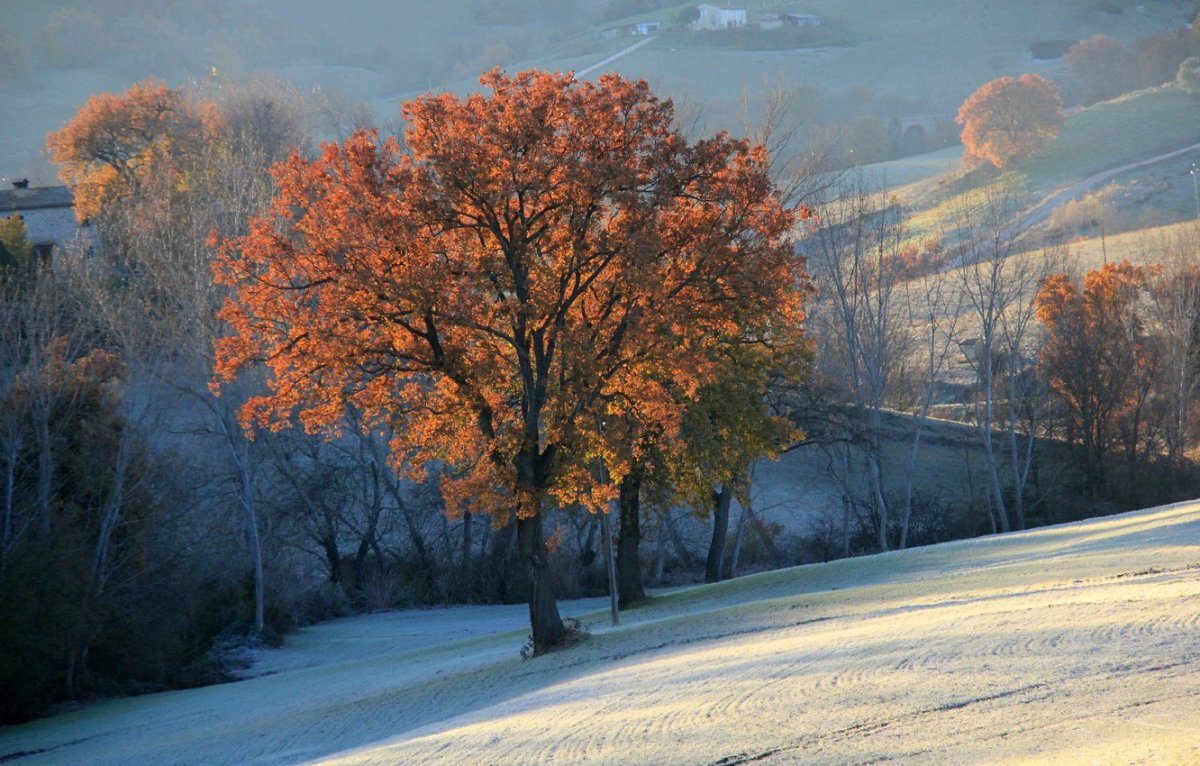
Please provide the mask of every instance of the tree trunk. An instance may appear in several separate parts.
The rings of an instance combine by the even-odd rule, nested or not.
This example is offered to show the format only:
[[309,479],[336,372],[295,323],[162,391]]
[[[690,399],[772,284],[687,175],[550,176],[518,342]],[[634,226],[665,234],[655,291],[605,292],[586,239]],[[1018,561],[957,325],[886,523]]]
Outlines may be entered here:
[[566,632],[557,607],[549,565],[548,554],[542,534],[542,520],[540,511],[529,518],[517,518],[518,545],[522,563],[526,566],[529,578],[529,609],[534,655],[540,655],[562,643]]
[[258,517],[253,496],[252,480],[248,467],[248,457],[241,464],[241,476],[240,499],[246,514],[246,523],[253,555],[255,592],[254,597],[255,614],[254,623],[256,633],[262,633],[265,626],[265,592],[263,555],[258,523]]
[[646,598],[642,577],[639,554],[640,534],[640,497],[641,477],[639,472],[635,469],[622,480],[619,490],[619,525],[616,566],[617,571],[619,606],[624,609]]
[[851,521],[852,517],[850,496],[844,490],[841,497],[843,509],[842,532],[842,554],[843,558],[849,558],[851,546]]
[[1014,497],[1013,501],[1015,528],[1023,531],[1026,527],[1026,508],[1024,496],[1025,489],[1028,484],[1034,464],[1033,459],[1037,428],[1038,423],[1036,410],[1027,404],[1026,409],[1028,416],[1025,441],[1020,453],[1016,452],[1017,442],[1014,437],[1013,446],[1014,450],[1013,461],[1021,467],[1014,469]]
[[669,536],[677,556],[685,568],[691,570],[695,565],[695,561],[692,553],[681,538],[675,525],[674,520],[669,511],[666,511],[663,516],[667,533]]
[[841,459],[841,471],[843,519],[842,528],[842,552],[843,558],[849,558],[851,550],[851,532],[852,512],[850,492],[848,485],[850,473],[849,452],[849,447],[843,447],[837,451]]
[[748,505],[742,507],[737,524],[735,526],[735,537],[732,550],[731,559],[728,569],[728,575],[730,579],[737,578],[740,561],[740,555],[744,540],[747,518],[753,515],[752,509]]
[[[905,501],[904,512],[900,532],[899,549],[907,549],[909,531],[913,508],[913,498],[914,492],[913,481],[926,414],[922,414],[917,417],[910,452],[907,470],[905,474]],[[928,413],[928,403],[924,411]]]
[[993,400],[994,394],[990,379],[993,367],[989,363],[984,365],[985,375],[989,376],[988,382],[984,383],[983,397],[984,395],[983,410],[978,427],[984,449],[984,453],[992,505],[1001,532],[1008,532],[1010,528],[1006,504],[1000,479],[993,441]]
[[341,555],[336,536],[326,533],[314,538],[323,551],[328,571],[330,585],[339,585],[341,578]]
[[878,453],[878,444],[872,444],[867,460],[869,482],[877,523],[877,540],[880,550],[885,552],[890,550],[889,537],[889,518],[888,507],[883,492],[883,482]]
[[49,414],[40,410],[35,414],[38,453],[37,462],[36,508],[41,521],[43,534],[49,539],[51,529],[51,519],[50,508],[53,482],[54,462],[48,421]]
[[132,438],[126,430],[121,433],[114,470],[112,489],[101,506],[101,523],[93,556],[91,572],[92,592],[97,596],[103,593],[110,573],[110,555],[113,539],[124,503],[124,487],[132,451]]
[[[661,583],[664,571],[666,558],[666,549],[667,535],[665,527],[665,521],[661,520],[655,535],[655,554],[651,581],[655,583]],[[660,512],[665,515],[667,511]]]
[[464,594],[469,592],[472,574],[471,548],[472,544],[472,532],[471,528],[472,516],[470,511],[463,511],[463,522],[461,548],[460,577]]
[[580,545],[579,567],[583,570],[587,570],[592,566],[595,561],[597,556],[594,544],[596,531],[600,521],[594,516],[590,516],[586,524],[586,537]]
[[723,485],[720,491],[713,494],[713,533],[706,562],[705,583],[714,583],[720,581],[722,572],[727,534],[730,505],[732,497],[732,492],[728,485]]
[[255,625],[256,633],[262,634],[265,624],[265,590],[263,552],[253,485],[254,473],[251,463],[250,444],[236,423],[233,412],[225,408],[218,409],[212,397],[201,399],[216,417],[238,475],[239,483],[237,496],[246,517],[247,534],[253,558]]
[[2,566],[10,545],[15,537],[14,528],[15,473],[17,454],[15,438],[5,455],[4,503],[2,529],[0,533],[0,568]]

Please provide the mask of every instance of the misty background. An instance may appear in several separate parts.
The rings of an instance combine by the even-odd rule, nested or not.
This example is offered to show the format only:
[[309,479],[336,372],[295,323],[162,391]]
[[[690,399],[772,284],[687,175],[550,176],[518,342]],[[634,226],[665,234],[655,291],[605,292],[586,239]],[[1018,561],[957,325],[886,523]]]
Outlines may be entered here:
[[[956,144],[955,110],[980,83],[1000,76],[1036,72],[1059,82],[1069,107],[1076,93],[1061,57],[1071,43],[1101,33],[1128,43],[1187,24],[1193,10],[1188,3],[1007,0],[843,3],[832,0],[793,2],[762,0],[722,5],[746,9],[750,20],[792,11],[811,15],[821,23],[799,29],[749,29],[696,33],[682,23],[696,6],[649,0],[348,0],[334,4],[313,0],[7,0],[0,4],[0,103],[5,104],[0,136],[0,178],[29,178],[35,186],[58,183],[43,151],[45,133],[61,126],[93,93],[118,92],[145,78],[164,79],[170,86],[279,78],[319,100],[324,123],[312,126],[314,134],[338,139],[348,123],[370,120],[386,131],[398,130],[400,102],[423,91],[472,90],[480,73],[496,66],[512,71],[529,68],[584,71],[646,37],[628,35],[636,22],[659,22],[662,28],[644,46],[586,75],[594,78],[606,70],[648,79],[660,95],[671,96],[693,132],[744,132],[762,118],[764,93],[789,92],[788,124],[806,145],[834,143],[845,164],[869,163]],[[895,135],[916,124],[921,134],[906,144]]]

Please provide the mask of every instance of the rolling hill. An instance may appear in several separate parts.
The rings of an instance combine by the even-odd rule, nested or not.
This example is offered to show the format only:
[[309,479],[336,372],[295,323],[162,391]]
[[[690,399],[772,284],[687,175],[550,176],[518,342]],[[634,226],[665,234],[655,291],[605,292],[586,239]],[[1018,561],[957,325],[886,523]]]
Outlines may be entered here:
[[72,763],[283,764],[487,763],[692,764],[789,763],[1195,763],[1200,759],[1200,645],[1200,503],[1188,503],[1068,525],[773,572],[660,596],[611,627],[595,601],[566,604],[592,634],[573,648],[524,662],[516,656],[523,639],[521,607],[476,607],[369,615],[307,628],[258,659],[259,677],[231,684],[101,703],[0,732],[0,761],[25,766]]

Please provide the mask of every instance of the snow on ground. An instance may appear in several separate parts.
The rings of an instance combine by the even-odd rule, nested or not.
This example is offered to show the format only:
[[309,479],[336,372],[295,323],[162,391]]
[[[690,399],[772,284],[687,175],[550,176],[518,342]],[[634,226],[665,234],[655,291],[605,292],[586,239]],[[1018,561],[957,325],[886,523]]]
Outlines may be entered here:
[[[393,611],[333,621],[309,627],[289,635],[283,648],[257,650],[254,663],[246,675],[255,677],[275,673],[445,645],[481,636],[509,633],[528,633],[528,607],[523,605],[483,605],[421,610]],[[594,598],[561,602],[560,611],[566,616],[579,615],[608,607],[608,598]],[[504,645],[504,651],[512,650],[512,645]]]
[[[591,612],[592,637],[578,647],[525,662],[516,657],[525,633],[522,607],[476,607],[366,616],[306,629],[258,666],[265,675],[234,684],[106,702],[47,720],[0,731],[0,762],[21,764],[227,763],[231,764],[562,763],[664,764],[809,763],[1200,763],[1200,506],[1196,502],[1029,532],[774,572],[666,595],[623,615],[620,628],[605,627],[606,612]],[[563,611],[600,606],[594,600]]]

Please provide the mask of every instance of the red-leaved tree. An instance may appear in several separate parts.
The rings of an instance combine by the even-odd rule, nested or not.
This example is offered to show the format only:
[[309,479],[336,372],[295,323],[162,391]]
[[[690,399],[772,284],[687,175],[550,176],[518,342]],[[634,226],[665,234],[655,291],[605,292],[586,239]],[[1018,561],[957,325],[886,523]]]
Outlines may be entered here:
[[962,141],[966,151],[964,157],[967,162],[989,162],[999,169],[1009,166],[1013,161],[1031,156],[1053,141],[1064,123],[1061,100],[1057,86],[1039,75],[1026,74],[1018,78],[1004,77],[986,83],[967,98],[960,108],[956,121],[963,126]]
[[451,469],[441,485],[449,514],[486,512],[499,524],[515,519],[520,555],[529,575],[533,649],[541,653],[565,637],[550,581],[541,517],[552,504],[604,509],[634,461],[632,435],[652,424],[669,439],[678,433],[685,404],[718,374],[713,345],[767,341],[776,327],[800,325],[802,265],[787,237],[795,216],[780,205],[768,177],[766,151],[723,135],[691,143],[672,128],[673,106],[654,97],[646,84],[608,75],[595,84],[534,70],[509,77],[496,70],[481,78],[486,94],[424,96],[405,105],[405,143],[362,130],[311,161],[296,155],[275,170],[279,193],[270,213],[253,221],[249,235],[226,242],[215,266],[217,279],[236,290],[221,314],[233,331],[217,344],[218,370],[227,379],[244,366],[264,360],[270,372],[269,392],[250,401],[242,412],[246,426],[282,426],[297,417],[310,431],[335,432],[346,409],[393,428],[392,457],[397,468],[418,477],[431,463]]
[[1127,453],[1134,458],[1144,421],[1146,401],[1161,364],[1160,355],[1146,331],[1140,299],[1147,285],[1147,272],[1125,261],[1088,272],[1081,287],[1068,274],[1054,274],[1044,282],[1036,298],[1038,318],[1049,333],[1039,363],[1043,375],[1064,403],[1068,414],[1068,434],[1083,444],[1087,493],[1095,499],[1105,488],[1105,459],[1114,446],[1123,442]]

